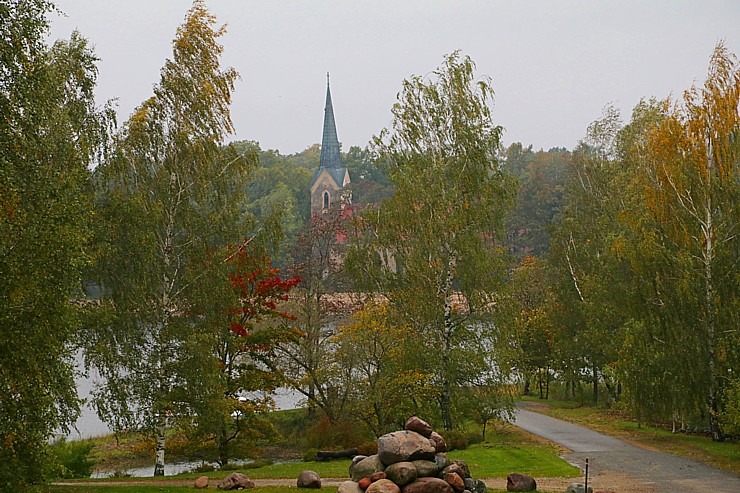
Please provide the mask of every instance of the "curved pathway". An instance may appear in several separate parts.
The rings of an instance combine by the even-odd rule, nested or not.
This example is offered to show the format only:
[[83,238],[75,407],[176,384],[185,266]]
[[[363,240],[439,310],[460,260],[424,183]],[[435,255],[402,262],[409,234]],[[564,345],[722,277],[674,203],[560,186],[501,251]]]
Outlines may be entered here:
[[647,450],[581,426],[576,425],[518,407],[514,424],[529,432],[566,447],[570,451],[561,457],[584,470],[586,458],[589,458],[589,484],[593,480],[597,491],[599,475],[608,472],[627,475],[633,478],[644,487],[640,491],[695,493],[711,492],[716,493],[740,493],[740,477],[728,472],[722,471],[694,460],[666,453]]

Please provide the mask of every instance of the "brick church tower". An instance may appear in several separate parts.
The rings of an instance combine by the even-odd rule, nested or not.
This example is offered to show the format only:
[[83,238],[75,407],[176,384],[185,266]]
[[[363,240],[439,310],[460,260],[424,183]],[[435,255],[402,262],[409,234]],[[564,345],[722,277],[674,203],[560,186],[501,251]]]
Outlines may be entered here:
[[314,174],[311,186],[311,215],[325,213],[334,207],[343,207],[351,202],[351,192],[346,188],[350,183],[350,178],[348,170],[341,163],[340,145],[338,140],[329,84],[329,75],[327,72],[327,88],[322,141],[319,167]]

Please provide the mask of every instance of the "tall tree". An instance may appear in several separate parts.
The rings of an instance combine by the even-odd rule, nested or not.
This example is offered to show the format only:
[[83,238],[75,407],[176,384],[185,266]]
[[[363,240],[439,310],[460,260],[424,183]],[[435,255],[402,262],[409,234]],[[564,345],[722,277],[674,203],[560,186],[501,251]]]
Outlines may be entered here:
[[[642,221],[641,236],[651,243],[655,252],[650,263],[637,264],[640,272],[653,285],[651,319],[665,328],[672,339],[682,343],[678,348],[692,348],[692,354],[686,354],[680,359],[687,363],[675,369],[680,381],[686,382],[684,399],[702,401],[713,439],[723,439],[719,418],[723,411],[724,391],[736,377],[733,371],[739,363],[737,325],[739,244],[737,236],[740,225],[739,203],[740,125],[740,64],[723,43],[718,43],[711,58],[704,87],[688,89],[680,103],[665,102],[665,116],[650,129],[636,151],[641,158],[646,209],[649,221]],[[647,339],[647,347],[655,347],[655,340]]]
[[424,336],[420,339],[440,356],[427,363],[434,376],[440,413],[445,429],[453,427],[453,392],[482,369],[468,365],[481,359],[469,357],[476,348],[468,344],[486,326],[469,324],[468,316],[482,308],[504,271],[501,256],[495,240],[501,229],[504,215],[513,198],[511,180],[502,170],[496,156],[500,148],[501,127],[494,125],[491,118],[492,87],[488,78],[474,79],[474,61],[456,52],[447,57],[428,81],[417,75],[404,82],[398,101],[391,110],[394,117],[392,130],[385,129],[374,140],[374,148],[380,159],[388,164],[390,181],[397,187],[395,195],[382,203],[379,209],[362,216],[371,233],[359,236],[358,245],[347,258],[358,279],[371,282],[373,288],[385,295],[406,321]]
[[371,304],[354,314],[349,322],[340,326],[333,340],[337,347],[335,355],[338,362],[350,375],[352,393],[347,415],[365,424],[376,437],[400,427],[410,415],[425,415],[429,410],[429,406],[424,407],[432,390],[428,383],[429,377],[419,365],[417,338],[409,327],[396,324],[388,306]]
[[300,280],[296,278],[282,279],[278,269],[273,267],[264,245],[254,237],[239,245],[228,245],[214,252],[195,266],[197,272],[209,271],[222,272],[222,276],[201,277],[198,288],[188,310],[186,327],[180,338],[184,351],[174,366],[179,385],[172,391],[181,417],[176,421],[194,441],[215,443],[218,464],[225,465],[230,460],[234,443],[250,443],[268,436],[271,429],[263,413],[272,407],[272,392],[283,383],[276,365],[275,345],[298,337],[290,322],[296,318],[282,310],[290,291]]
[[53,432],[68,429],[80,411],[74,383],[72,337],[79,324],[79,306],[69,300],[83,298],[81,272],[88,261],[92,203],[89,168],[95,164],[113,122],[112,111],[96,108],[93,92],[97,77],[96,59],[86,40],[75,32],[69,41],[59,41],[50,49],[44,40],[48,33],[47,13],[54,7],[50,2],[39,0],[0,2],[0,192],[0,393],[0,490],[14,491],[43,478],[44,452]]
[[115,142],[115,156],[98,171],[101,215],[109,222],[108,247],[100,269],[101,283],[114,311],[111,323],[90,335],[88,362],[98,367],[106,380],[96,399],[100,414],[116,427],[138,425],[154,431],[156,438],[155,476],[164,474],[165,429],[168,417],[177,413],[176,391],[179,381],[176,371],[183,335],[192,325],[187,316],[197,297],[203,294],[198,288],[207,285],[213,277],[223,280],[223,270],[216,264],[193,275],[194,265],[224,243],[238,244],[251,227],[240,208],[244,179],[254,163],[221,144],[233,129],[229,109],[237,72],[219,67],[222,48],[218,41],[225,28],[214,28],[215,20],[201,0],[195,0],[173,42],[173,57],[165,63],[153,96],[135,110]]
[[626,318],[626,297],[631,282],[628,263],[624,258],[612,254],[616,245],[623,240],[623,226],[618,222],[621,212],[630,206],[618,185],[623,174],[621,162],[617,159],[616,148],[622,118],[616,109],[609,105],[604,110],[603,117],[589,125],[586,138],[573,153],[563,209],[554,226],[550,260],[557,274],[555,288],[564,319],[558,324],[562,329],[561,339],[567,341],[561,348],[560,356],[564,362],[562,371],[576,382],[582,375],[590,373],[594,402],[598,402],[600,382],[605,383],[612,391],[612,397],[616,397],[617,389],[606,371],[617,360],[622,338],[622,326]]

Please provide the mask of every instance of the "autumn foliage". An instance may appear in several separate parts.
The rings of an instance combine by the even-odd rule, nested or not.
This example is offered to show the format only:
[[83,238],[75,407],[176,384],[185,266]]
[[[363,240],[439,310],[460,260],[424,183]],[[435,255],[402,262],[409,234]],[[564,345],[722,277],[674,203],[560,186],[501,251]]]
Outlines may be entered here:
[[241,301],[240,305],[233,310],[234,320],[229,323],[229,330],[239,336],[248,336],[253,325],[267,317],[276,317],[295,321],[295,316],[279,309],[280,302],[287,301],[289,292],[302,281],[297,275],[283,280],[278,268],[272,267],[270,256],[252,253],[244,246],[239,246],[235,254],[230,257],[228,261],[233,270],[229,274],[229,281],[232,287],[237,293]]

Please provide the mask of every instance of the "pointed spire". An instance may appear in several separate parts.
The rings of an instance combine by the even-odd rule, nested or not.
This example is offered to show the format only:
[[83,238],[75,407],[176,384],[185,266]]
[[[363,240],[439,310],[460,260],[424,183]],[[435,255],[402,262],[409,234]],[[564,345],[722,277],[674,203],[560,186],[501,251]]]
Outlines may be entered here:
[[340,148],[336,128],[331,97],[329,81],[329,74],[327,71],[327,86],[325,110],[322,142],[320,160],[320,169],[325,168],[342,168],[340,153]]

